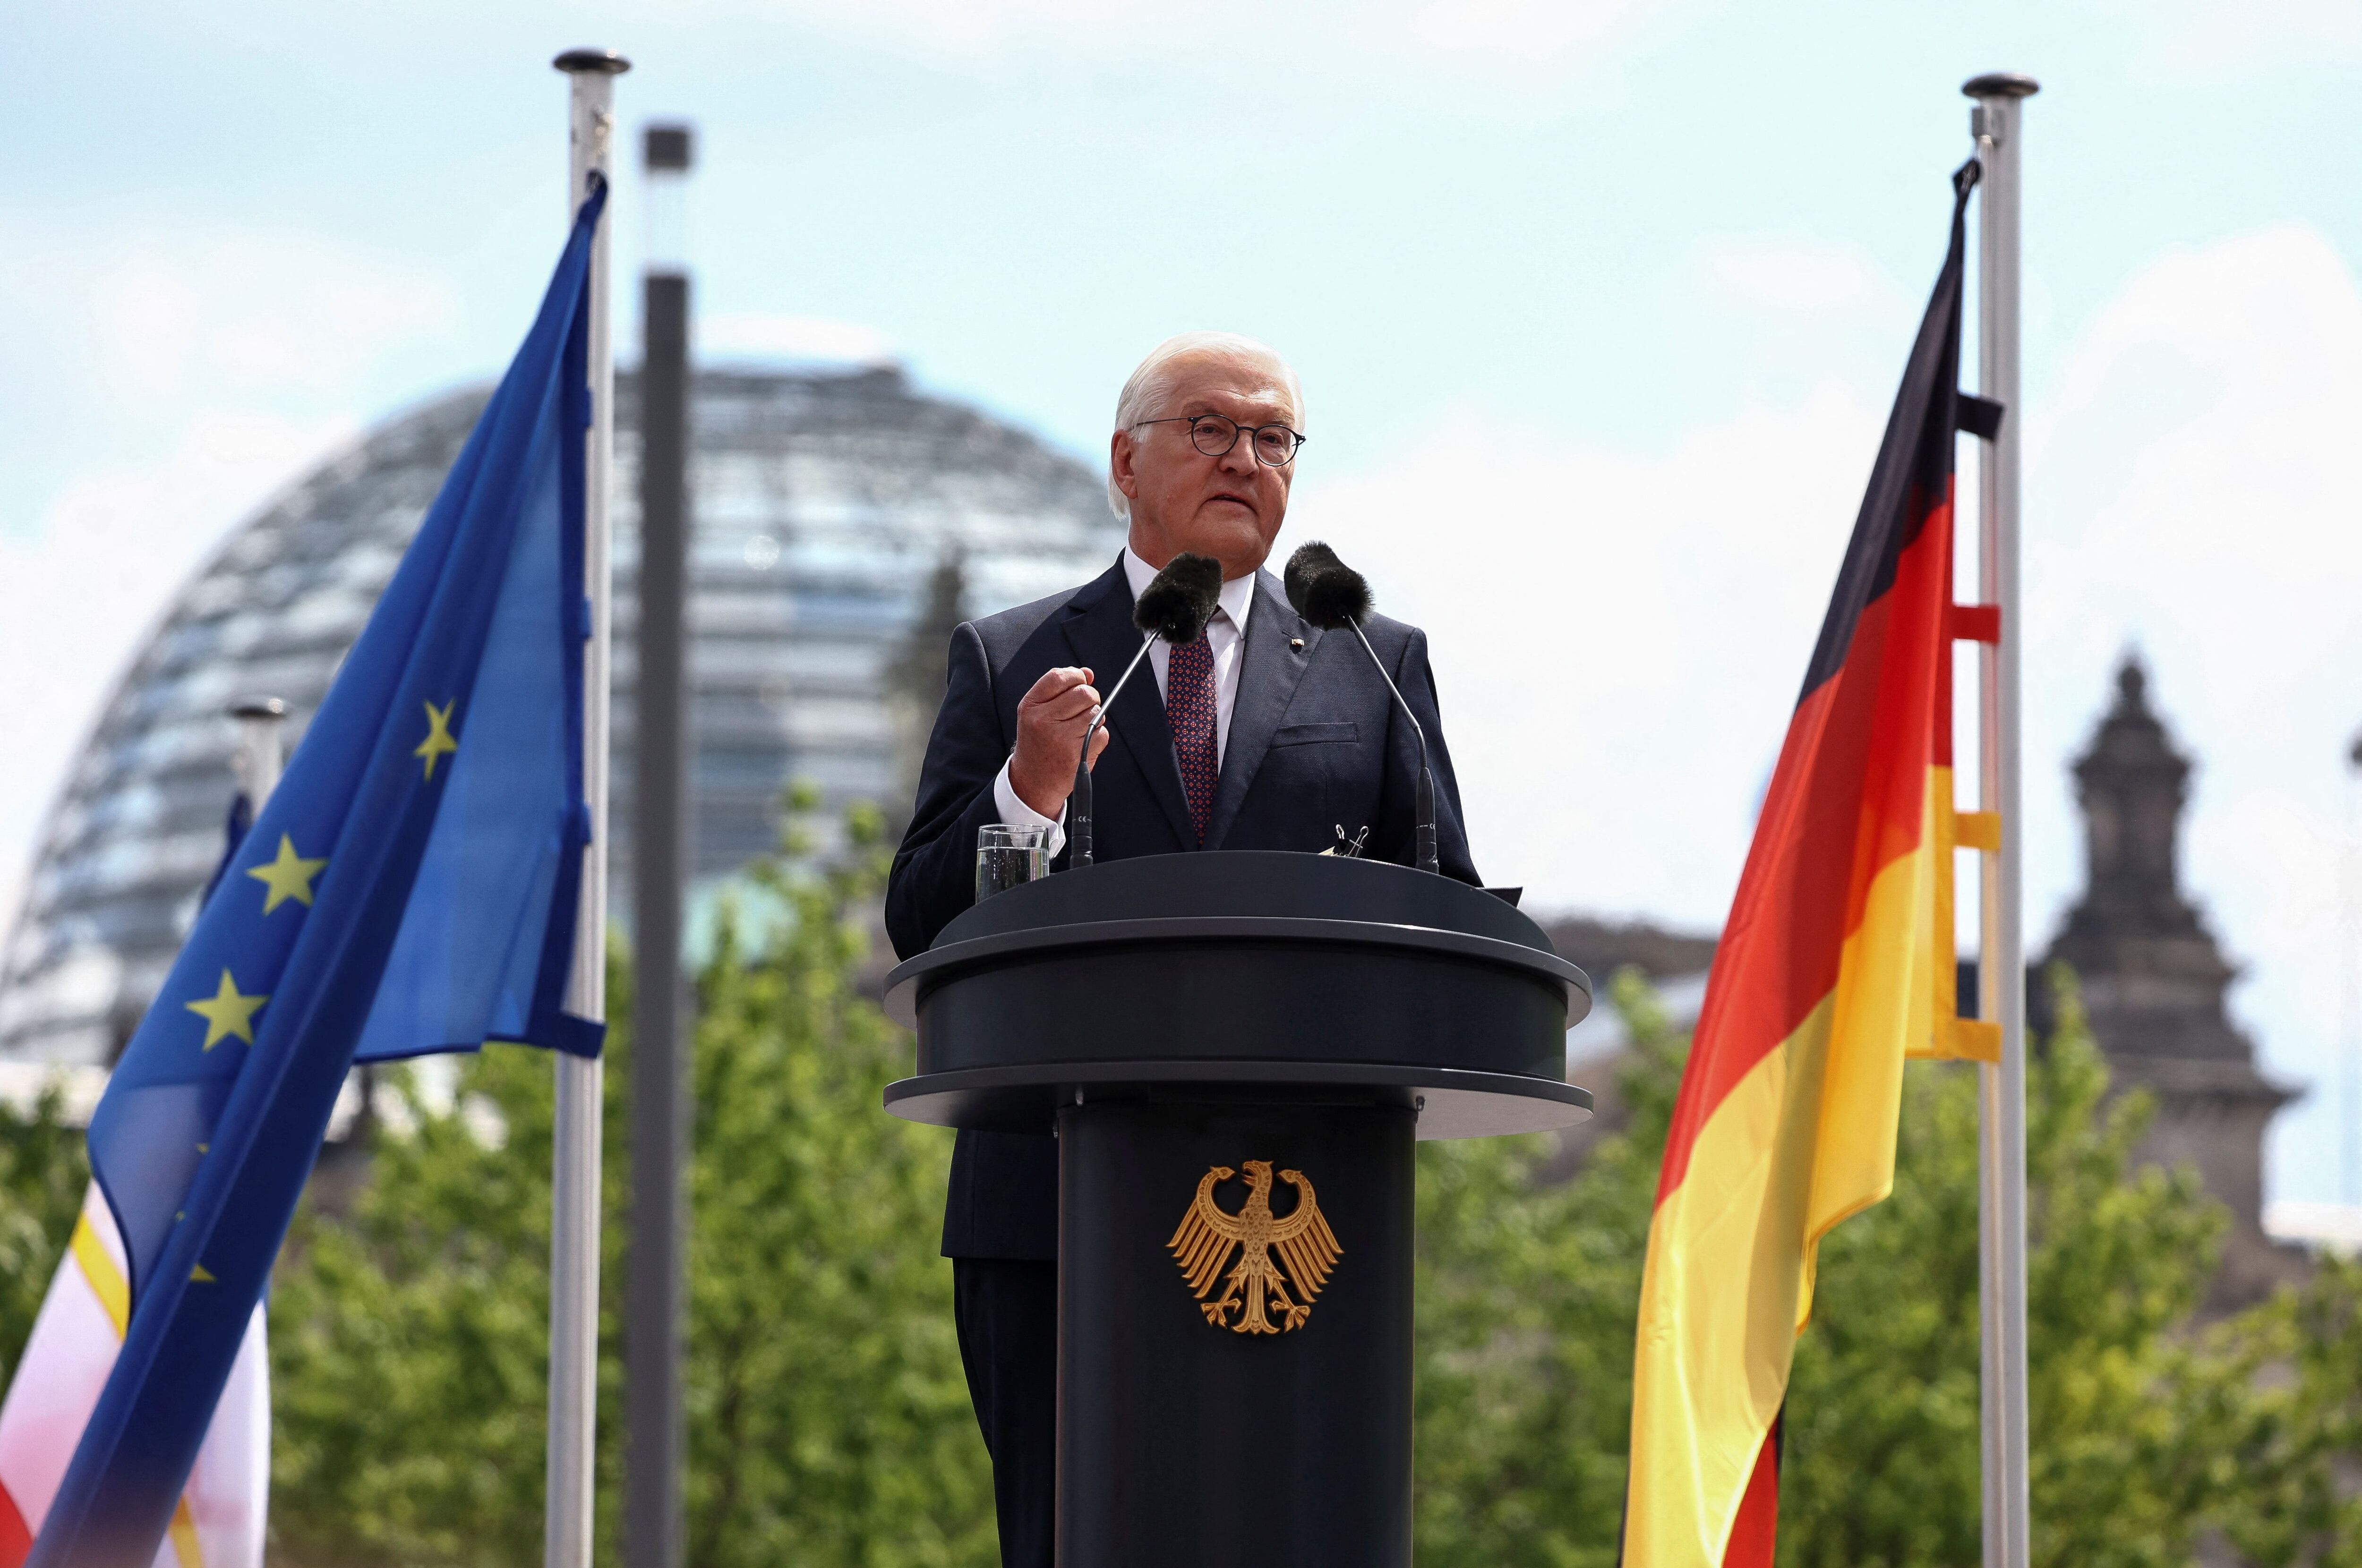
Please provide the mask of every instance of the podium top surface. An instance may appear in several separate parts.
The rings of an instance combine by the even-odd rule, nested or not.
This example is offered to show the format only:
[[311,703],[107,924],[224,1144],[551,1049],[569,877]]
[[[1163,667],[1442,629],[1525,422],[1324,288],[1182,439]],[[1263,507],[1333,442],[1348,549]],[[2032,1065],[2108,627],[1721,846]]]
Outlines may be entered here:
[[1127,858],[1048,876],[974,905],[948,923],[933,946],[936,950],[971,938],[1042,926],[1132,918],[1242,915],[1326,918],[1415,925],[1496,937],[1555,955],[1547,936],[1534,922],[1501,899],[1455,879],[1382,861],[1299,853],[1219,852]]
[[1126,1085],[1384,1090],[1422,1109],[1421,1136],[1461,1136],[1562,1125],[1588,1112],[1589,1095],[1564,1082],[1564,1031],[1591,1008],[1589,977],[1556,954],[1539,926],[1503,900],[1448,878],[1382,862],[1286,853],[1228,852],[1132,858],[1054,875],[988,899],[948,923],[931,950],[900,964],[887,976],[887,1014],[918,1032],[918,1076],[888,1090],[889,1107],[902,1116],[990,1129],[1032,1127],[1063,1099]]
[[916,1027],[918,998],[931,984],[982,964],[1054,950],[1134,944],[1266,937],[1275,941],[1367,944],[1377,949],[1423,949],[1497,963],[1556,979],[1567,988],[1568,1028],[1588,1014],[1593,998],[1590,977],[1556,954],[1542,928],[1504,900],[1451,878],[1380,861],[1277,852],[1223,852],[1136,857],[1045,877],[978,903],[949,922],[928,951],[897,966],[886,978],[886,1011],[903,1027]]

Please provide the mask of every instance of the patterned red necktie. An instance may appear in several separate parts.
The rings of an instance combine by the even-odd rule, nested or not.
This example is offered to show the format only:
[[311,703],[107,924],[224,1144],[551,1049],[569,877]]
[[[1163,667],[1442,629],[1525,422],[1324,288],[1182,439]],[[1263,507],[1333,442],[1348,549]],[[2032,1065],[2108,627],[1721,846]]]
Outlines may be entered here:
[[1203,630],[1192,643],[1170,648],[1164,702],[1184,788],[1198,848],[1204,845],[1219,777],[1216,679],[1209,642]]

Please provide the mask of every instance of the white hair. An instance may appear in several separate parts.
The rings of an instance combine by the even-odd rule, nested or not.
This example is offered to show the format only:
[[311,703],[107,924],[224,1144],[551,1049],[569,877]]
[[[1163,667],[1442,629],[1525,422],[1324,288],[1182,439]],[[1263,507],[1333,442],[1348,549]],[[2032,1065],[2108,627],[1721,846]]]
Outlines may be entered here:
[[[1293,419],[1303,422],[1303,396],[1297,374],[1277,351],[1263,342],[1239,334],[1220,331],[1197,331],[1176,335],[1163,341],[1143,359],[1124,383],[1116,406],[1114,430],[1120,433],[1153,416],[1149,411],[1170,395],[1177,360],[1205,355],[1244,359],[1267,365],[1275,371],[1288,396]],[[1110,468],[1107,487],[1111,509],[1119,519],[1130,521],[1130,502],[1117,483]]]

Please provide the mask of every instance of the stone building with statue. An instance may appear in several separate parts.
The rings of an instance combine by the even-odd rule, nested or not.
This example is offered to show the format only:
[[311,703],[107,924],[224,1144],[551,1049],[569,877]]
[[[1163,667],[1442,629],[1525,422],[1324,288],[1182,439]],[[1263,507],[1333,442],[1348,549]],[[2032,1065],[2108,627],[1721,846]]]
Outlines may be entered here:
[[2180,884],[2178,843],[2191,767],[2150,705],[2146,671],[2130,657],[2118,670],[2114,699],[2072,768],[2085,826],[2087,884],[2028,980],[2038,1030],[2047,1023],[2048,988],[2042,975],[2055,963],[2071,968],[2091,1032],[2107,1057],[2118,1090],[2143,1089],[2156,1099],[2156,1114],[2138,1154],[2147,1163],[2195,1167],[2208,1189],[2230,1209],[2232,1223],[2212,1304],[2226,1308],[2259,1299],[2305,1270],[2303,1253],[2273,1242],[2263,1230],[2263,1143],[2272,1116],[2295,1095],[2257,1069],[2254,1044],[2227,1016],[2224,993],[2239,973]]

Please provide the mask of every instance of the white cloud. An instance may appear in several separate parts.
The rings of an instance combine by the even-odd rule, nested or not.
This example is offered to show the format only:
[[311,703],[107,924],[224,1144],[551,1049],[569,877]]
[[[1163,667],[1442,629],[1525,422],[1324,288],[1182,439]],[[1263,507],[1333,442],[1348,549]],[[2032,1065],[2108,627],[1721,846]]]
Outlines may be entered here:
[[1728,305],[1763,309],[1822,319],[1840,319],[1849,326],[1890,329],[1909,323],[1913,304],[1859,244],[1795,235],[1732,235],[1709,237],[1698,246],[1694,266],[1708,297]]
[[171,231],[52,215],[8,214],[12,245],[0,261],[0,337],[11,362],[43,367],[39,381],[0,390],[0,416],[55,433],[51,442],[24,439],[0,513],[0,667],[20,676],[0,685],[0,734],[10,740],[9,767],[0,773],[0,923],[12,918],[41,816],[105,697],[179,583],[237,519],[354,429],[364,387],[385,358],[452,324],[455,302],[436,275],[406,271],[320,236],[184,225]]
[[1372,474],[1302,490],[1291,512],[1291,538],[1326,537],[1373,578],[1382,609],[1427,627],[1479,866],[1491,878],[1529,886],[1532,906],[1638,912],[1712,927],[1727,909],[1887,413],[1883,401],[1916,322],[1918,304],[1857,245],[1781,233],[1705,237],[1677,277],[1689,308],[1727,316],[1732,376],[1750,406],[1733,421],[1693,431],[1661,453],[1619,450],[1470,410],[1441,421],[1434,438]]
[[1720,922],[1751,832],[1755,802],[1778,748],[1883,420],[1883,410],[1832,389],[1789,411],[1755,411],[1650,458],[1562,442],[1471,416],[1447,424],[1434,442],[1364,479],[1306,490],[1291,511],[1292,537],[1325,537],[1373,579],[1382,609],[1426,626],[1480,868],[1494,880],[1529,885],[1536,905],[1649,912],[1690,922]]
[[79,307],[109,387],[129,400],[333,393],[348,386],[392,341],[449,325],[456,314],[449,292],[428,279],[385,267],[339,247],[306,236],[230,234],[178,237],[170,248],[145,238],[76,259],[85,269]]
[[1252,0],[1217,0],[1185,12],[1107,0],[806,0],[798,9],[805,18],[843,32],[885,39],[942,57],[999,60],[1053,51],[1107,59],[1153,58],[1164,69],[1189,64],[1235,73],[1263,72],[1275,64],[1347,71],[1412,66],[1431,81],[1453,78],[1530,87],[1551,86],[1593,71],[1680,12],[1694,8],[1694,0],[1323,0],[1279,7]]
[[[2081,880],[2072,817],[2057,764],[2083,742],[2121,648],[2137,643],[2152,668],[2151,696],[2198,762],[2183,874],[2233,956],[2249,966],[2235,1007],[2283,1075],[2331,1083],[2338,1025],[2337,865],[2345,748],[2362,714],[2362,515],[2350,472],[2362,412],[2362,287],[2327,239],[2309,228],[2284,227],[2167,254],[2132,279],[2077,337],[2027,432],[2028,753],[2038,771],[2029,778],[2029,914],[2036,930]],[[2281,1119],[2273,1169],[2281,1197],[2324,1198],[2334,1094]]]
[[1805,234],[1741,234],[1707,237],[1693,249],[1683,272],[1696,309],[1727,324],[1718,336],[1727,344],[1728,371],[1759,395],[1794,404],[1825,385],[1856,388],[1871,397],[1889,395],[1925,304],[1882,270],[1867,250],[1856,243]]
[[2246,71],[2352,57],[2362,52],[2362,9],[2348,0],[2141,0],[2116,7],[2137,17],[2149,36],[2140,63],[2162,74],[2219,76],[2226,70]]
[[705,360],[734,360],[856,366],[899,365],[902,355],[894,341],[879,329],[855,323],[824,318],[782,315],[740,314],[700,317],[695,326],[698,357]]
[[1532,88],[1551,85],[1597,69],[1688,7],[1670,0],[1403,0],[1352,8],[1378,48],[1401,59],[1471,77]]
[[178,448],[151,465],[91,477],[72,486],[28,540],[0,539],[0,668],[28,673],[0,684],[0,734],[9,737],[9,766],[0,772],[0,923],[12,919],[41,817],[105,699],[177,588],[238,517],[355,431],[349,419],[299,424],[259,415],[224,414],[193,421]]

